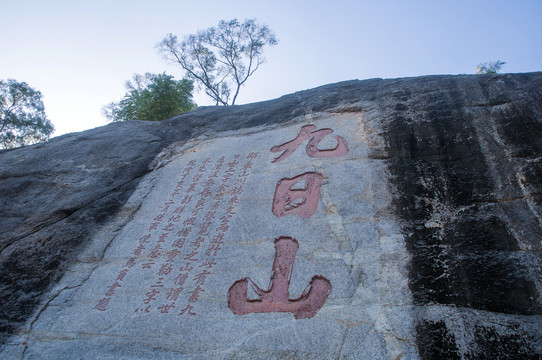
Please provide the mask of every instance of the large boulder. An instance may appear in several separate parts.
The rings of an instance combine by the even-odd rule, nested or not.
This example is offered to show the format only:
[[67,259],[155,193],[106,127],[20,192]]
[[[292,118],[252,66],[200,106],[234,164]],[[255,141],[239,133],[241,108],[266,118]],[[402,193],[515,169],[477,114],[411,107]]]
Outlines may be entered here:
[[124,122],[59,137],[45,143],[0,152],[0,354],[1,358],[108,359],[481,359],[542,359],[542,73],[442,76],[382,80],[347,81],[289,95],[270,101],[234,107],[205,107],[162,122]]

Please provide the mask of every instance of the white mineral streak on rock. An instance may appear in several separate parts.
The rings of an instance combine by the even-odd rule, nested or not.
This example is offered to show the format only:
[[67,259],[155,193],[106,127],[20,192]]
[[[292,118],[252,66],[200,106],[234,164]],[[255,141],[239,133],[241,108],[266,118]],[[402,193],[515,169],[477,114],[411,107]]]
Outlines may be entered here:
[[[529,190],[525,188],[524,184],[525,180],[522,171],[513,155],[508,148],[503,142],[496,127],[497,126],[491,116],[484,124],[476,116],[473,123],[484,160],[490,173],[490,177],[494,184],[495,191],[493,202],[505,202],[521,200],[525,200],[529,210],[538,223],[538,227],[542,230],[542,217],[534,204],[533,197]],[[515,239],[523,250],[533,250],[533,243],[525,242],[526,238],[522,233],[524,217],[515,217],[515,219],[511,219],[509,214],[501,211],[501,215],[508,223],[509,229],[513,234]],[[511,182],[512,178],[503,178],[503,174],[515,174],[517,187]],[[542,240],[534,246],[536,248],[542,245]],[[532,242],[535,239],[527,239]],[[503,167],[508,170],[502,171]]]

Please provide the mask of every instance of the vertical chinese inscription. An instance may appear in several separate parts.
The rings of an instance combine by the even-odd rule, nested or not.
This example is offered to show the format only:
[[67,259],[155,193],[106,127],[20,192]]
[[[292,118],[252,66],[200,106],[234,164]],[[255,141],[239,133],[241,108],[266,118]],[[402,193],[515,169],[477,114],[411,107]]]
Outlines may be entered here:
[[[147,233],[139,238],[137,242],[138,246],[131,252],[131,256],[119,272],[115,281],[108,289],[105,293],[105,295],[93,308],[100,311],[106,311],[109,303],[115,292],[115,289],[122,286],[121,283],[130,270],[136,266],[137,261],[141,258],[141,254],[148,248],[151,235],[158,227],[165,218],[168,211],[174,203],[173,200],[179,193],[191,171],[196,164],[196,160],[191,160],[184,169],[180,178],[170,195],[168,200],[153,219],[147,230]],[[170,221],[168,225],[177,220],[173,215],[168,221]],[[179,207],[172,212],[180,214]],[[151,264],[147,262],[144,266],[149,268]]]
[[[201,195],[207,197],[211,204],[203,217],[203,221],[199,227],[198,237],[193,243],[193,252],[210,239],[203,252],[194,261],[199,261],[198,266],[194,266],[194,273],[188,294],[188,300],[177,315],[197,315],[195,307],[200,298],[205,291],[204,286],[207,279],[212,273],[212,269],[216,266],[218,257],[226,234],[230,228],[230,220],[236,213],[235,208],[243,192],[245,184],[258,153],[253,152],[243,158],[238,154],[234,156],[233,160],[225,164],[224,174],[219,178],[216,166],[206,185],[215,185],[215,191],[205,188]],[[220,207],[223,211],[217,212]],[[217,221],[213,222],[216,217]]]
[[218,256],[224,242],[224,238],[230,227],[230,220],[236,213],[236,208],[258,153],[252,152],[244,157],[237,153],[228,161],[225,155],[213,161],[209,158],[205,158],[199,163],[195,160],[190,161],[183,171],[179,181],[158,213],[154,216],[145,233],[139,240],[124,268],[120,271],[117,279],[107,290],[104,297],[93,308],[100,311],[106,311],[116,288],[121,286],[121,282],[129,272],[138,271],[152,274],[150,283],[134,312],[142,314],[147,313],[186,315],[197,315],[196,304],[205,291],[205,285],[217,264]]
[[[176,307],[176,299],[183,289],[171,281],[176,263],[176,258],[184,254],[181,250],[184,244],[179,242],[182,237],[177,236],[187,230],[187,234],[191,231],[191,227],[186,227],[196,222],[193,216],[193,211],[185,214],[183,222],[181,216],[192,202],[196,187],[204,175],[210,159],[206,157],[198,168],[188,188],[185,192],[179,204],[169,218],[167,225],[161,227],[161,234],[159,235],[155,245],[147,255],[147,261],[142,263],[141,269],[153,271],[154,280],[147,290],[143,299],[139,306],[134,310],[137,312],[150,313],[153,308],[158,310],[162,314],[168,313]],[[173,234],[177,220],[184,227],[176,233]],[[175,197],[170,197],[166,204],[171,205],[175,204]],[[173,236],[175,241],[171,241]],[[168,218],[165,215],[163,219]]]
[[[228,292],[228,305],[234,314],[239,315],[254,313],[289,312],[293,314],[296,319],[301,319],[313,317],[325,303],[332,289],[330,281],[319,275],[313,276],[308,286],[298,299],[289,300],[289,287],[296,255],[299,245],[296,239],[286,236],[281,236],[275,240],[275,256],[269,288],[265,291],[247,277],[237,281],[231,286]],[[282,178],[277,184],[272,205],[272,213],[279,218],[288,215],[297,215],[305,219],[309,218],[317,211],[320,195],[320,190],[324,178],[322,174],[314,172],[309,172],[290,178]],[[307,125],[302,127],[296,138],[281,145],[275,146],[270,149],[271,153],[282,152],[272,163],[287,159],[304,141],[309,140],[305,151],[311,157],[324,158],[344,156],[349,150],[345,139],[340,136],[335,136],[337,143],[336,147],[332,149],[319,149],[318,146],[324,137],[333,133],[331,129],[316,129],[315,125]],[[248,300],[247,292],[249,283],[260,299]],[[303,183],[302,188],[297,187],[299,183]]]

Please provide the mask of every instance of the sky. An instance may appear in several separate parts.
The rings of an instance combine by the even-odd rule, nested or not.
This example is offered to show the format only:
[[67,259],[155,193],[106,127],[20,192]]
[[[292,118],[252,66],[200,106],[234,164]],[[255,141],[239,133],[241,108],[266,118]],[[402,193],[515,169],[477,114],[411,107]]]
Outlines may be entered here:
[[[93,128],[109,123],[102,115],[102,106],[121,99],[125,92],[124,84],[135,73],[168,73],[179,79],[185,76],[181,68],[164,61],[154,46],[169,33],[182,37],[218,24],[220,20],[256,18],[258,23],[268,25],[279,39],[279,44],[264,51],[266,61],[242,88],[236,105],[273,99],[294,92],[341,81],[355,79],[406,77],[439,74],[473,74],[478,63],[499,60],[505,61],[503,73],[542,71],[542,0],[490,1],[483,0],[425,1],[306,0],[244,1],[121,0],[65,1],[0,0],[0,80],[9,78],[25,82],[42,93],[47,115],[56,128],[54,136]],[[193,98],[199,106],[212,105],[211,100],[200,91]]]

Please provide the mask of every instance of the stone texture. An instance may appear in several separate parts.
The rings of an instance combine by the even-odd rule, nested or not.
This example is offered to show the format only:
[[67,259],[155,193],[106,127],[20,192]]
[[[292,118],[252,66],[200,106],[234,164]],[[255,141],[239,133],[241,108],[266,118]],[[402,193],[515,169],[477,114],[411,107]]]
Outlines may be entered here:
[[[542,73],[499,75],[434,76],[405,79],[350,81],[304,91],[266,102],[226,108],[207,107],[159,123],[137,122],[120,123],[53,139],[47,143],[0,152],[0,295],[1,354],[3,358],[198,359],[357,359],[362,358],[417,359],[542,358],[542,216]],[[322,276],[333,286],[322,307],[311,318],[297,319],[289,312],[234,314],[228,306],[228,290],[237,281],[249,277],[248,301],[271,295],[269,309],[287,309],[278,305],[281,292],[267,294],[276,254],[273,240],[282,236],[295,238],[299,246],[289,271],[289,299],[301,298],[314,275]],[[308,173],[321,174],[316,210],[299,214],[272,210],[278,182]],[[312,157],[305,141],[286,159],[276,162],[272,147],[292,141],[306,124],[334,130],[317,147],[332,150],[340,135],[348,145],[348,153],[330,157]],[[281,199],[294,209],[304,206],[301,199]],[[188,277],[181,281],[185,264],[193,265]],[[180,246],[186,228],[192,229]]]

